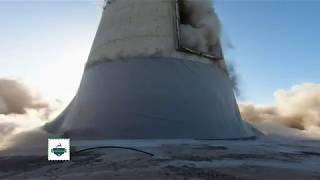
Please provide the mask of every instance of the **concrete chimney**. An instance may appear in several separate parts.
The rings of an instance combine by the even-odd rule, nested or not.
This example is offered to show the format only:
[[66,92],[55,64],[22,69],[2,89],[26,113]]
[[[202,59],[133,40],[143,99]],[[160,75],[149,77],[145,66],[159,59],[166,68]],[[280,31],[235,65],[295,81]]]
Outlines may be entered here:
[[209,57],[200,52],[191,52],[179,46],[179,14],[177,8],[180,0],[109,0],[103,12],[102,18],[87,63],[79,89],[73,101],[55,121],[46,125],[45,129],[50,132],[60,133],[72,138],[83,139],[161,139],[184,138],[207,139],[222,139],[245,138],[254,136],[252,129],[242,121],[234,95],[231,81],[225,69],[223,57]]

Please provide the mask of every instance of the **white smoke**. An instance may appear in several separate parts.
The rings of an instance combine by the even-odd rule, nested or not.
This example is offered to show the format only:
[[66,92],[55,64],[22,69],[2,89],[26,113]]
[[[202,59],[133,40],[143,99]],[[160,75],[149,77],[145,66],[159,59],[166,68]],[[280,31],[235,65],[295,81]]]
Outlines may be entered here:
[[276,100],[274,105],[264,106],[260,106],[250,103],[246,103],[240,104],[240,110],[242,115],[244,119],[249,121],[259,126],[267,132],[270,131],[275,132],[275,127],[287,127],[293,129],[299,130],[301,132],[310,134],[315,136],[320,134],[320,84],[307,83],[299,85],[293,87],[289,90],[279,90],[274,93],[275,99]]
[[30,87],[20,80],[12,79],[1,78],[0,81],[0,139],[0,145],[6,143],[9,138],[15,134],[30,130],[34,128],[42,125],[46,122],[54,118],[59,112],[61,107],[61,103],[55,100],[46,99],[37,91]]
[[3,123],[0,122],[0,142],[4,141],[8,136],[6,135],[11,134],[12,134],[17,127],[17,124],[9,122]]
[[240,84],[239,81],[240,81],[239,78],[240,77],[236,70],[235,65],[235,64],[230,62],[228,63],[227,64],[227,68],[229,77],[232,83],[232,86],[235,94],[238,98],[241,94]]
[[27,131],[23,131],[19,133],[17,133],[11,136],[6,137],[5,142],[1,148],[1,143],[0,146],[0,156],[13,155],[45,155],[47,152],[47,146],[48,138],[58,138],[58,136],[53,134],[51,134],[45,131],[41,128],[34,128],[34,129]]
[[111,0],[95,0],[95,2],[94,2],[98,10],[99,16],[101,16],[104,8],[105,8],[108,3],[110,3]]
[[27,109],[42,109],[49,108],[49,103],[45,101],[45,100],[41,98],[40,94],[35,91],[33,91],[22,82],[17,80],[9,79],[0,79],[0,114],[6,114],[4,115],[13,114],[25,114]]
[[197,50],[204,52],[214,53],[214,49],[219,41],[220,35],[220,23],[218,18],[214,10],[213,5],[213,0],[182,0],[180,11],[181,25],[181,34],[182,46]]

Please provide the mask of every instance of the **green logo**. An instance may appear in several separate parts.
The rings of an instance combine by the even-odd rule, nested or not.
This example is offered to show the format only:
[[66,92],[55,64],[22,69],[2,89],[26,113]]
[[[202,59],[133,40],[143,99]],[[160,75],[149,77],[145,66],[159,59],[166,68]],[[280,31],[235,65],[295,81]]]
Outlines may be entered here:
[[58,156],[60,156],[64,154],[64,152],[65,154],[67,150],[60,145],[62,144],[58,144],[56,147],[51,149],[51,152]]

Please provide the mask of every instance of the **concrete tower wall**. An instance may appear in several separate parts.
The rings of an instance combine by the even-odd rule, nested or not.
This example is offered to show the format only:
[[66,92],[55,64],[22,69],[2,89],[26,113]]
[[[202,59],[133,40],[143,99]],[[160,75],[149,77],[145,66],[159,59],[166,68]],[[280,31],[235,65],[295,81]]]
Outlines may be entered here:
[[89,58],[87,67],[77,94],[75,98],[66,111],[53,122],[45,127],[48,131],[62,133],[69,137],[86,139],[91,138],[106,139],[185,138],[216,139],[241,138],[248,137],[255,135],[251,130],[241,119],[233,92],[231,82],[225,71],[215,62],[196,55],[176,51],[175,42],[176,38],[174,0],[113,0],[105,9]]
[[201,61],[203,63],[213,63],[209,60],[195,55],[187,54],[176,51],[176,42],[177,38],[176,31],[175,0],[112,0],[111,3],[107,5],[103,13],[102,19],[96,35],[88,61],[88,64],[97,62],[98,61],[108,61],[121,58],[134,57],[170,57],[183,58],[187,60]]

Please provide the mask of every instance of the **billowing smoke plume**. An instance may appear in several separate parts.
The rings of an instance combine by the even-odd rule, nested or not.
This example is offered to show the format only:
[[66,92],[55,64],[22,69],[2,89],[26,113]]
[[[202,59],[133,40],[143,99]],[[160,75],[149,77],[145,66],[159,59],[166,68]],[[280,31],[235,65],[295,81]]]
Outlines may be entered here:
[[14,134],[40,126],[47,121],[52,119],[55,115],[56,116],[62,105],[57,101],[51,101],[44,98],[40,95],[40,93],[34,90],[21,81],[12,79],[5,79],[1,78],[0,81],[0,145],[9,137]]
[[213,8],[213,0],[181,0],[180,14],[181,24],[181,34],[182,46],[204,52],[208,52],[214,54],[216,46],[219,41],[220,33],[220,23],[216,14]]
[[0,121],[0,142],[4,140],[7,136],[7,135],[12,134],[15,129],[17,128],[17,124],[11,123],[1,123]]
[[303,131],[303,132],[318,133],[320,134],[320,84],[307,83],[292,87],[289,91],[282,90],[276,91],[274,95],[276,100],[275,105],[265,106],[259,106],[252,104],[241,104],[240,107],[241,113],[244,119],[245,119],[256,124],[273,124],[274,126],[281,125],[291,128],[297,129]]
[[0,79],[0,114],[6,114],[4,115],[13,114],[22,114],[26,113],[26,109],[41,109],[48,108],[49,106],[48,102],[46,102],[42,99],[41,99],[40,95],[35,92],[34,92],[27,88],[27,86],[23,84],[23,83],[16,80],[6,79]]
[[239,97],[241,93],[239,82],[239,76],[237,72],[236,73],[235,65],[229,62],[227,65],[228,73],[230,79],[232,83],[233,88],[235,95]]

